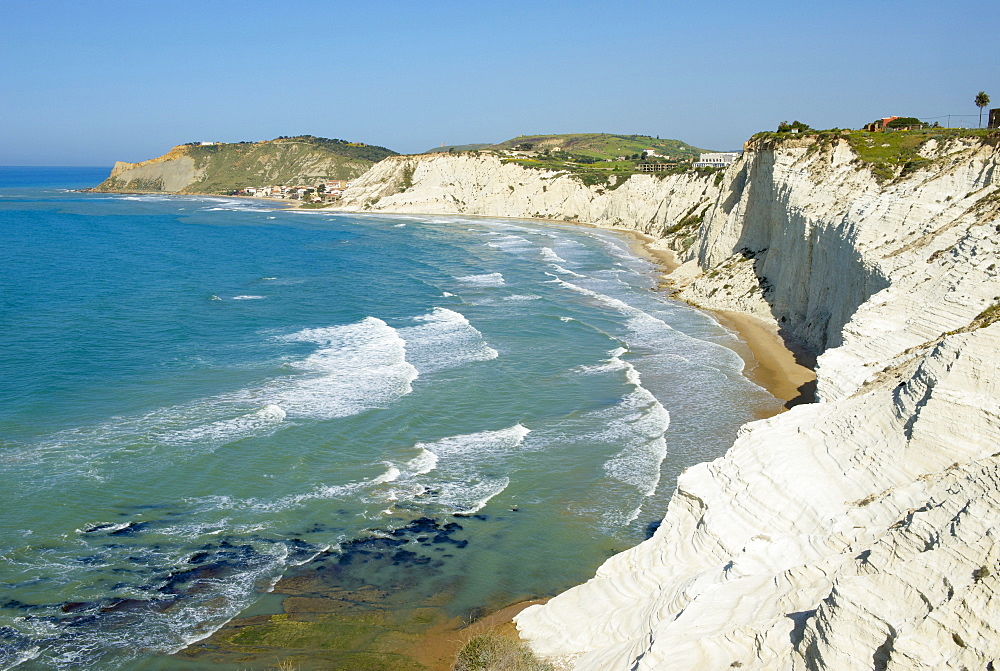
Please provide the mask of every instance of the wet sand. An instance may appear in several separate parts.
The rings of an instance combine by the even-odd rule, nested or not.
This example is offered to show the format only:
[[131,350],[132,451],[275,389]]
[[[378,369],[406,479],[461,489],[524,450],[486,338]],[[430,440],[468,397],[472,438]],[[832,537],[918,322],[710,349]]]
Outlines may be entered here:
[[815,357],[804,350],[788,344],[779,334],[775,327],[754,316],[738,312],[716,311],[711,313],[724,327],[734,332],[740,339],[745,348],[734,348],[744,359],[746,366],[744,373],[753,382],[768,390],[772,395],[786,402],[782,409],[786,409],[802,403],[812,402],[815,389]]

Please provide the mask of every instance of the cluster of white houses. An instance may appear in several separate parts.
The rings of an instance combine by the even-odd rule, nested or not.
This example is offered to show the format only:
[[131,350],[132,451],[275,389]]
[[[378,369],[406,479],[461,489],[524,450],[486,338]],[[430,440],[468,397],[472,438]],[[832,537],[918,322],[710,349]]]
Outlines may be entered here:
[[242,195],[261,198],[268,198],[302,200],[314,202],[320,202],[338,199],[342,195],[343,191],[352,185],[353,181],[332,179],[323,181],[315,185],[280,185],[256,187],[245,187],[236,191],[236,195]]
[[693,162],[693,167],[710,167],[721,168],[729,166],[740,157],[741,152],[716,152],[712,153],[701,153],[698,161]]

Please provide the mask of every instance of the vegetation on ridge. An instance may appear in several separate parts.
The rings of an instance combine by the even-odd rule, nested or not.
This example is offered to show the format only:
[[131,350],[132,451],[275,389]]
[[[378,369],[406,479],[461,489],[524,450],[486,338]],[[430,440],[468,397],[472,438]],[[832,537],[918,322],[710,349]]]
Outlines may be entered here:
[[654,149],[659,155],[677,160],[683,160],[695,157],[704,150],[695,147],[679,140],[656,138],[644,135],[625,135],[601,133],[579,133],[575,134],[543,135],[522,135],[492,146],[492,149],[514,149],[525,147],[538,151],[559,151],[575,157],[582,162],[588,159],[599,161],[634,156],[637,160],[646,149]]
[[751,137],[750,143],[762,147],[775,147],[794,138],[808,139],[814,142],[814,147],[828,146],[837,141],[846,141],[862,161],[867,164],[876,178],[884,182],[902,177],[931,163],[931,159],[921,156],[919,149],[931,139],[941,143],[957,139],[970,139],[995,145],[1000,139],[1000,132],[994,129],[938,128],[930,127],[916,130],[895,130],[888,132],[873,132],[843,129],[816,130],[794,133],[786,131],[757,133]]
[[[508,162],[545,171],[570,174],[588,186],[596,186],[612,190],[622,185],[631,174],[648,172],[660,177],[691,170],[691,161],[703,150],[678,140],[656,138],[643,135],[623,135],[600,133],[580,133],[555,135],[521,135],[493,146],[465,145],[471,151],[490,152]],[[448,148],[449,153],[462,152],[461,145]],[[652,150],[653,155],[648,155],[646,150]]]
[[[396,153],[383,147],[305,135],[258,142],[219,143],[190,143],[177,147],[166,155],[142,164],[146,173],[150,172],[149,164],[161,164],[163,171],[183,173],[184,169],[171,162],[188,157],[194,161],[194,172],[180,192],[226,194],[250,186],[312,184],[319,180],[332,179],[350,180],[362,174],[373,164]],[[106,180],[95,189],[102,191],[163,191],[163,178],[129,176],[126,172]]]

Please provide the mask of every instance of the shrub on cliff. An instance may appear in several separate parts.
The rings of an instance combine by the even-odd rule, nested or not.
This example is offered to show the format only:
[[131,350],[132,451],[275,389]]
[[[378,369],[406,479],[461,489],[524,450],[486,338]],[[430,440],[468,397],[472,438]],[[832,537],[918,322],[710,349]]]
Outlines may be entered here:
[[796,120],[789,124],[787,121],[780,122],[777,128],[777,132],[781,133],[790,132],[795,132],[804,133],[813,130],[810,126],[797,120]]
[[460,649],[452,671],[553,671],[553,667],[547,663],[537,660],[524,642],[495,633],[484,633],[473,637]]

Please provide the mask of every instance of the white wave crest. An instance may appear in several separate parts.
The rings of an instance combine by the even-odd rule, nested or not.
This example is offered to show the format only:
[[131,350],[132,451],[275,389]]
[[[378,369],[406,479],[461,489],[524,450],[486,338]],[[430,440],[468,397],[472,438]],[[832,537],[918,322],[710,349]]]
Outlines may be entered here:
[[522,253],[533,248],[532,243],[522,237],[508,234],[499,236],[495,241],[488,242],[487,246],[499,249],[506,252],[513,253]]
[[402,473],[400,469],[390,464],[387,469],[386,472],[372,480],[372,484],[381,484],[395,481],[400,477]]
[[454,513],[469,514],[478,510],[508,486],[510,479],[488,474],[496,469],[500,463],[519,448],[530,430],[520,424],[501,430],[451,436],[429,443],[417,443],[414,447],[421,451],[400,469],[400,476],[379,495],[383,501],[419,501],[444,506]]
[[569,275],[575,277],[581,278],[585,277],[585,276],[568,269],[558,264],[554,263],[550,264],[552,268],[556,270],[556,271],[565,275]]
[[463,276],[455,278],[457,281],[474,286],[495,287],[505,286],[506,282],[502,274],[497,272],[487,274]]
[[292,365],[308,374],[278,381],[257,394],[285,409],[290,415],[327,419],[352,415],[374,408],[385,407],[412,390],[411,383],[418,377],[418,370],[406,360],[405,342],[394,329],[378,318],[368,317],[357,323],[325,328],[306,329],[282,338],[290,342],[310,342],[322,345],[313,354]]
[[566,263],[565,259],[564,259],[554,252],[552,248],[548,247],[543,247],[540,251],[542,259],[549,262],[560,263]]
[[673,327],[662,320],[644,311],[621,300],[599,292],[556,278],[554,282],[577,293],[590,297],[601,303],[618,311],[628,317],[626,325],[630,330],[643,337],[650,337],[654,332],[673,331]]
[[438,456],[434,453],[422,447],[420,454],[407,462],[405,466],[407,470],[414,476],[428,473],[435,469],[438,461]]
[[217,444],[224,443],[260,434],[270,429],[276,428],[286,417],[286,413],[279,405],[269,404],[259,410],[236,418],[222,420],[174,432],[163,437],[164,442],[173,443],[186,443],[193,442]]
[[438,307],[430,313],[415,318],[419,325],[398,329],[399,336],[406,342],[406,358],[421,374],[456,366],[467,362],[491,360],[498,357],[498,352],[485,343],[482,333],[472,326],[462,314],[452,310]]
[[510,482],[508,477],[500,477],[473,483],[442,483],[437,486],[435,493],[430,496],[431,500],[452,509],[455,514],[469,515],[481,510],[490,500],[505,490]]
[[636,487],[646,496],[654,495],[660,480],[660,467],[667,454],[667,445],[664,437],[670,422],[669,412],[641,383],[641,376],[631,363],[623,361],[627,382],[634,386],[634,390],[623,398],[615,407],[601,413],[607,420],[606,427],[602,433],[604,439],[624,445],[620,452],[603,464],[604,470],[610,477]]

